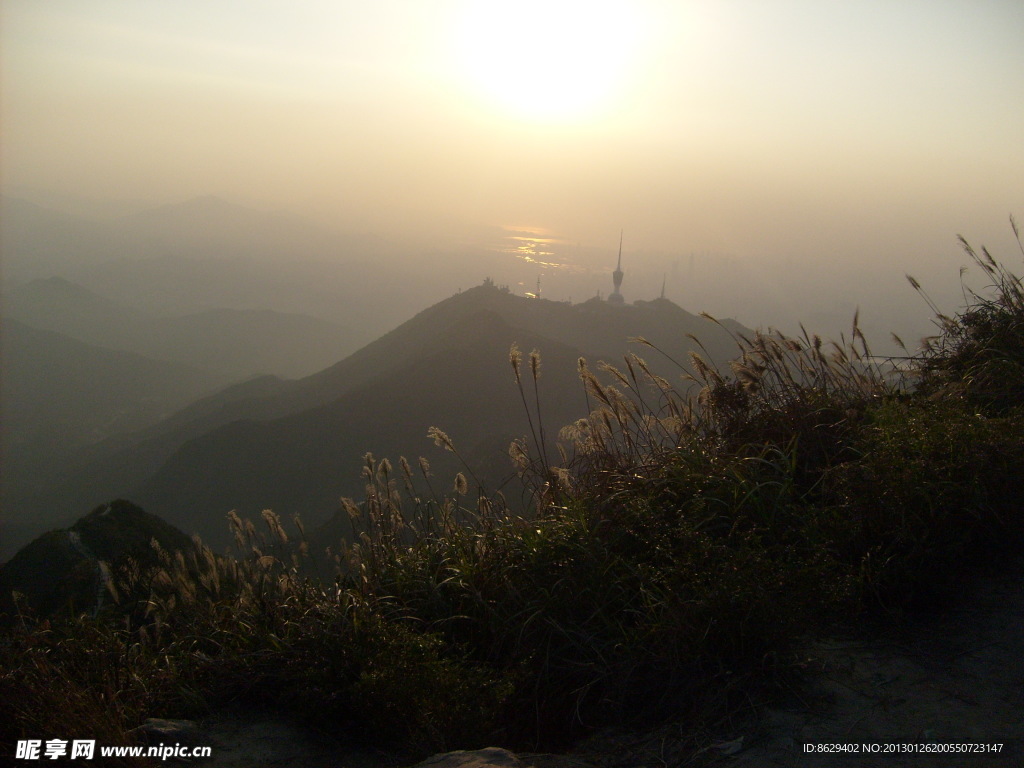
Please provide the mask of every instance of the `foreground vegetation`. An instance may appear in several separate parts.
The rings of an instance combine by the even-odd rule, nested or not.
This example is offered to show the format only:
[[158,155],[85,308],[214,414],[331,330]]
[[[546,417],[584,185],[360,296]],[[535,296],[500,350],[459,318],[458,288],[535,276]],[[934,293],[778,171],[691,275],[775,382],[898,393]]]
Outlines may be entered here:
[[[426,465],[365,458],[366,498],[344,503],[358,536],[324,560],[310,552],[299,520],[290,535],[273,512],[265,512],[260,533],[250,522],[232,519],[239,557],[222,557],[204,546],[114,566],[109,591],[116,602],[93,615],[33,618],[26,608],[0,648],[0,696],[9,739],[85,735],[114,745],[132,742],[128,731],[148,717],[197,717],[230,702],[266,706],[324,728],[418,753],[491,744],[558,746],[594,727],[673,716],[699,728],[784,670],[789,653],[801,639],[863,615],[884,615],[940,600],[970,573],[1019,565],[1024,465],[1024,289],[1013,271],[964,245],[992,285],[954,317],[937,316],[938,336],[899,365],[875,359],[854,320],[850,339],[828,344],[808,333],[793,339],[773,333],[737,339],[737,359],[729,372],[713,370],[695,353],[679,386],[659,377],[638,355],[594,373],[581,359],[580,374],[592,412],[561,431],[557,448],[542,420],[540,355],[509,357],[529,416],[530,434],[509,450],[530,496],[530,513],[515,512],[500,494],[475,490],[470,467],[443,493]],[[458,452],[443,431],[432,431],[439,445]],[[649,357],[659,351],[638,338]]]

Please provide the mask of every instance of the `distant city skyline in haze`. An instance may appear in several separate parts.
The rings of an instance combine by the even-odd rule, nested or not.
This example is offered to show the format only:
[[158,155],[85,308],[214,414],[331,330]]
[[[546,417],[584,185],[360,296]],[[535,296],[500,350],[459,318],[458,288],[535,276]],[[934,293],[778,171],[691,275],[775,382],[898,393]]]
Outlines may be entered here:
[[1024,3],[1014,0],[967,2],[535,2],[198,2],[6,0],[1,10],[3,193],[38,200],[87,200],[114,212],[209,194],[269,210],[293,211],[343,231],[370,232],[426,246],[483,244],[496,233],[534,239],[545,247],[521,253],[541,266],[559,263],[579,245],[612,253],[622,227],[633,250],[665,256],[650,272],[658,285],[672,262],[695,252],[725,252],[765,273],[811,269],[848,281],[884,282],[905,272],[942,273],[946,289],[957,280],[957,232],[1009,255],[1008,213],[1024,216]]

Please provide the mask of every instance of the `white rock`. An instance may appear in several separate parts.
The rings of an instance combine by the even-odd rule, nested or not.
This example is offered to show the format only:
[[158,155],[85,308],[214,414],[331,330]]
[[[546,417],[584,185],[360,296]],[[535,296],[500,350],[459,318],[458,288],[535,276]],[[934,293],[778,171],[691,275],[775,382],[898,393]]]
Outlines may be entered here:
[[505,749],[490,747],[481,750],[469,751],[462,750],[446,753],[437,754],[418,764],[415,768],[522,768],[522,763],[514,754]]

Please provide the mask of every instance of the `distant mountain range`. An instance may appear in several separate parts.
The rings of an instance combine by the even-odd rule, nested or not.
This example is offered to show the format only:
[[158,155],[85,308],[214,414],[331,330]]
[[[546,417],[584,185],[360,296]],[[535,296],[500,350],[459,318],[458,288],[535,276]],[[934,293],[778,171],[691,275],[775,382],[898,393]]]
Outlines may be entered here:
[[106,439],[131,434],[167,417],[198,398],[224,385],[224,377],[178,363],[153,360],[138,354],[92,345],[55,332],[38,329],[4,317],[0,350],[0,413],[3,419],[0,434],[0,534],[6,555],[10,540],[20,540],[53,519],[31,501],[52,489],[54,483],[83,465],[90,447]]
[[255,210],[207,195],[113,219],[94,222],[7,196],[0,198],[2,277],[5,294],[34,281],[59,276],[104,298],[149,314],[171,316],[196,315],[211,310],[265,310],[326,320],[342,328],[341,334],[352,342],[348,352],[370,342],[415,311],[449,295],[458,276],[469,270],[474,282],[488,272],[477,254],[437,259],[420,252],[404,250],[376,236],[335,232],[296,215]]
[[[696,346],[687,334],[698,335],[712,358],[724,363],[736,349],[724,328],[692,315],[665,299],[618,308],[597,300],[577,305],[518,297],[490,283],[459,293],[422,312],[383,337],[323,371],[298,380],[263,378],[228,388],[129,438],[112,439],[94,449],[89,466],[37,502],[42,508],[68,515],[109,498],[128,497],[186,532],[197,532],[215,546],[227,542],[226,512],[234,508],[248,515],[268,507],[285,516],[298,512],[312,525],[326,521],[337,508],[339,495],[360,495],[359,469],[364,452],[390,457],[427,455],[439,484],[448,485],[458,465],[425,438],[429,426],[444,428],[492,488],[508,478],[512,470],[505,451],[511,438],[526,435],[528,428],[507,356],[513,341],[526,353],[537,347],[542,356],[541,407],[549,435],[587,411],[577,372],[577,358],[616,361],[629,347],[628,337],[644,336],[675,360],[688,361],[687,352]],[[636,349],[653,367],[674,378],[682,372],[645,349]]]
[[19,283],[113,261],[145,257],[185,257],[198,260],[244,258],[249,261],[307,258],[362,258],[386,249],[386,244],[375,236],[343,234],[329,231],[310,221],[288,213],[260,211],[206,195],[177,203],[159,206],[120,218],[92,221],[6,195],[0,200],[3,210],[4,225],[0,240],[5,266],[5,281]]
[[[213,198],[200,198],[105,222],[91,222],[5,197],[3,204],[5,422],[0,496],[4,553],[48,525],[65,524],[89,507],[118,497],[131,498],[183,528],[215,542],[225,539],[224,513],[273,507],[283,514],[301,512],[312,523],[330,518],[341,494],[360,495],[359,468],[363,454],[430,456],[438,482],[447,482],[458,466],[425,439],[430,425],[448,431],[490,484],[500,484],[511,471],[505,452],[510,438],[526,434],[527,425],[507,361],[509,345],[542,351],[541,407],[550,436],[586,409],[576,370],[576,358],[619,360],[629,347],[628,337],[644,336],[685,365],[696,334],[716,361],[726,361],[736,350],[726,330],[741,330],[736,324],[713,325],[662,299],[615,308],[596,299],[577,305],[518,297],[490,283],[452,295],[452,280],[479,279],[498,263],[496,254],[467,253],[438,260],[429,254],[399,253],[375,238],[336,235],[298,217],[255,211]],[[637,350],[664,373],[676,377],[678,370],[649,349]]]
[[218,309],[176,316],[157,315],[103,297],[62,277],[34,280],[9,292],[4,299],[4,315],[36,328],[60,333],[90,344],[132,352],[154,359],[179,363],[210,371],[226,383],[259,374],[302,376],[321,369],[354,349],[351,334],[336,324],[316,318],[267,310]]

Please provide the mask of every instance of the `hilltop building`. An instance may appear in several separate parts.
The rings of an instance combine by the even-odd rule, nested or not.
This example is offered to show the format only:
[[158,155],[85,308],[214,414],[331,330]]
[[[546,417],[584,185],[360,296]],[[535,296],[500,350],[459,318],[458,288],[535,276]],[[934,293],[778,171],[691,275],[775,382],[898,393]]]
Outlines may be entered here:
[[621,267],[622,247],[622,235],[620,232],[620,242],[617,267],[613,274],[613,279],[614,289],[607,299],[609,303],[620,305],[624,305],[624,299],[620,291],[624,274]]

